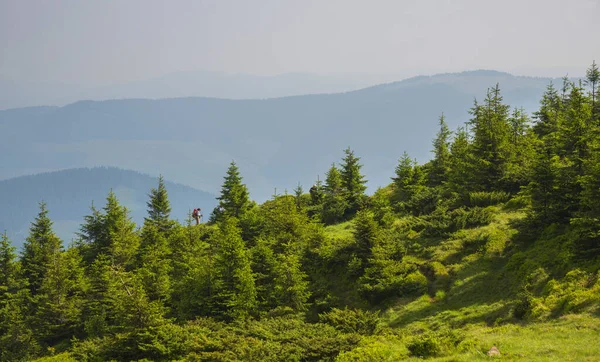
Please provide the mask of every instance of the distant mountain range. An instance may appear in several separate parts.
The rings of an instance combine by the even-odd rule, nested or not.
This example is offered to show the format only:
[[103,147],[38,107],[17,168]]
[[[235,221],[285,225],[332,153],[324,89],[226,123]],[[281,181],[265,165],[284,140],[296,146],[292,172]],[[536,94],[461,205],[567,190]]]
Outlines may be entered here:
[[228,165],[232,159],[236,160],[254,198],[261,201],[270,197],[276,187],[278,193],[292,190],[299,182],[306,188],[323,176],[331,164],[340,160],[346,147],[352,147],[363,163],[370,191],[389,182],[399,157],[406,151],[421,162],[430,158],[431,142],[438,129],[438,118],[443,111],[450,126],[454,128],[469,119],[468,111],[475,98],[483,100],[487,88],[499,83],[505,102],[516,107],[523,107],[530,112],[536,109],[543,91],[552,79],[546,78],[518,77],[496,71],[472,71],[463,73],[422,76],[343,93],[297,96],[258,100],[235,100],[192,97],[154,100],[136,99],[105,101],[79,101],[63,107],[33,107],[0,111],[0,152],[5,155],[0,172],[0,179],[70,168],[102,166],[113,166],[154,175],[161,173],[168,179],[201,190],[217,194]]
[[289,73],[272,76],[261,76],[236,73],[210,72],[195,72],[189,71],[172,73],[146,80],[100,86],[89,86],[51,82],[26,82],[0,77],[0,110],[13,108],[44,105],[51,106],[62,106],[81,100],[104,100],[138,98],[158,99],[163,98],[194,97],[210,97],[232,99],[260,99],[309,94],[343,92],[362,88],[394,79],[399,79],[392,76],[351,74],[329,75],[322,75],[307,73]]
[[[14,245],[20,247],[28,234],[30,224],[39,213],[39,202],[43,201],[47,203],[49,214],[54,223],[55,232],[67,243],[73,239],[83,221],[83,217],[89,214],[92,203],[96,208],[103,209],[108,193],[112,188],[120,202],[128,208],[134,221],[140,226],[147,215],[146,203],[151,189],[157,187],[158,179],[141,173],[114,168],[101,167],[90,169],[86,168],[72,169],[21,177],[0,181],[0,233],[6,230]],[[172,209],[172,218],[185,222],[189,211],[196,207],[202,208],[206,219],[216,204],[215,195],[178,184],[166,181],[166,185]]]

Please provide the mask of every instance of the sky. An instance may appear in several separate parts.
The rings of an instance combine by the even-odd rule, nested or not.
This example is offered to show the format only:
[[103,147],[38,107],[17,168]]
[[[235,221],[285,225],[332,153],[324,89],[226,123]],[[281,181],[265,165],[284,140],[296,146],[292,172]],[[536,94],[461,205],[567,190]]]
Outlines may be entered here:
[[103,0],[0,0],[0,77],[16,80],[98,85],[147,79],[178,71],[214,71],[268,75],[296,72],[307,72],[321,74],[390,74],[408,76],[479,69],[495,69],[521,75],[544,76],[581,76],[594,59],[600,63],[600,0],[355,0],[213,0],[209,1]]

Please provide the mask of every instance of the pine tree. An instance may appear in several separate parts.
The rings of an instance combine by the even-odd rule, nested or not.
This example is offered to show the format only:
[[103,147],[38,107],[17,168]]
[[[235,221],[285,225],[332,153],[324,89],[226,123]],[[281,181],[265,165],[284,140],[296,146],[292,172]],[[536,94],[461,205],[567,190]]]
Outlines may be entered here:
[[139,250],[139,267],[137,271],[150,301],[158,300],[169,305],[169,300],[172,292],[171,287],[171,279],[170,274],[173,268],[171,259],[172,253],[167,238],[157,225],[151,222],[146,222],[142,228],[140,249]]
[[354,233],[356,255],[361,264],[360,268],[361,272],[368,267],[371,258],[373,254],[373,250],[380,236],[380,232],[379,227],[371,212],[366,210],[358,212],[354,221]]
[[245,184],[242,184],[242,177],[240,176],[239,169],[233,160],[228,169],[221,189],[221,193],[217,200],[219,200],[219,205],[214,210],[211,216],[211,221],[215,222],[223,220],[226,217],[234,217],[238,219],[242,218],[244,214],[249,208],[251,204],[249,198],[249,193]]
[[394,201],[402,203],[406,202],[413,196],[412,187],[415,182],[415,164],[414,160],[410,158],[407,152],[405,151],[399,161],[395,171],[395,177],[392,177],[394,188],[394,192],[393,197]]
[[504,172],[508,156],[509,126],[508,122],[509,114],[509,106],[502,103],[503,101],[498,84],[493,89],[489,90],[483,105],[479,105],[476,103],[470,112],[473,117],[469,122],[472,126],[473,138],[472,151],[475,163],[474,171],[473,175],[476,186],[482,191],[490,191],[500,189],[500,181]]
[[252,273],[249,254],[245,248],[244,243],[241,237],[241,230],[236,226],[237,221],[233,218],[226,218],[219,225],[219,231],[213,240],[217,249],[215,261],[216,276],[219,280],[218,289],[215,293],[215,297],[217,301],[224,310],[225,316],[235,319],[244,319],[253,314],[256,308],[256,290]]
[[559,143],[558,154],[563,157],[567,157],[574,165],[574,175],[579,176],[583,176],[583,167],[584,161],[588,155],[590,138],[592,136],[591,111],[589,105],[581,87],[573,85],[570,88],[569,101],[565,111],[565,116],[563,121],[559,126],[558,141]]
[[54,233],[52,229],[52,222],[48,216],[48,211],[44,202],[40,203],[40,212],[31,226],[29,234],[23,246],[23,254],[21,259],[21,263],[24,276],[27,280],[32,297],[36,295],[46,275],[48,266],[56,254],[60,253],[62,248],[61,241]]
[[448,179],[451,189],[457,192],[463,192],[472,189],[473,182],[472,175],[473,162],[472,161],[471,146],[469,140],[467,131],[463,128],[459,128],[456,132],[451,146],[450,171],[448,177]]
[[436,186],[444,184],[447,180],[450,167],[450,153],[449,144],[450,146],[449,138],[451,134],[447,125],[445,122],[445,118],[443,114],[439,118],[440,129],[433,143],[434,150],[433,148],[434,157],[431,163],[431,169],[429,173],[429,184],[432,186]]
[[598,68],[594,60],[592,64],[586,72],[585,84],[591,87],[591,93],[590,93],[592,100],[592,116],[597,120],[599,116],[597,112],[598,112],[596,104],[596,98],[597,86],[600,81],[600,71]]
[[554,87],[552,83],[550,83],[547,88],[542,98],[539,111],[535,112],[534,115],[536,122],[533,128],[536,135],[541,139],[558,131],[558,127],[561,121],[563,107],[561,99],[557,91]]
[[34,315],[31,322],[38,338],[47,344],[53,344],[59,341],[71,338],[80,324],[80,320],[84,301],[84,297],[87,287],[87,281],[84,275],[83,262],[76,248],[71,248],[65,252],[58,251],[51,255],[44,278],[35,299]]
[[103,228],[105,229],[104,233],[108,238],[106,245],[103,249],[112,259],[114,265],[123,266],[130,269],[135,264],[135,258],[140,243],[139,236],[136,231],[136,224],[132,221],[127,209],[120,204],[116,196],[111,190],[107,198],[107,202],[104,211],[105,215]]
[[16,248],[11,243],[5,231],[0,240],[0,309],[4,307],[7,299],[18,290],[19,284],[19,274],[18,276],[19,269],[16,260],[17,256],[15,252]]
[[170,219],[170,215],[171,209],[167,191],[164,182],[162,175],[160,175],[158,181],[158,187],[152,189],[149,195],[149,201],[147,202],[148,212],[148,218],[144,218],[146,222],[150,222],[157,226],[158,230],[162,232],[166,232],[173,226],[173,222]]
[[522,109],[515,109],[508,120],[510,127],[510,133],[507,153],[508,155],[503,176],[501,180],[504,189],[510,192],[518,192],[520,188],[528,183],[530,178],[530,172],[535,155],[535,146],[536,138],[535,134],[530,126],[530,120]]
[[345,197],[342,175],[338,168],[333,163],[332,165],[326,174],[326,179],[325,184],[323,187],[323,191],[324,195],[323,200],[322,219],[324,223],[331,224],[339,222],[343,220],[347,209],[349,208],[349,203]]
[[359,163],[360,158],[355,156],[353,151],[348,147],[345,151],[345,156],[342,162],[340,171],[343,189],[345,198],[348,204],[348,207],[346,211],[346,216],[352,216],[359,210],[363,203],[366,189],[365,185],[367,181],[361,173],[360,170],[363,166]]
[[274,266],[274,291],[276,303],[278,307],[288,307],[296,311],[305,311],[307,301],[310,295],[309,286],[306,273],[301,270],[301,261],[299,256],[295,252],[277,255],[277,262]]

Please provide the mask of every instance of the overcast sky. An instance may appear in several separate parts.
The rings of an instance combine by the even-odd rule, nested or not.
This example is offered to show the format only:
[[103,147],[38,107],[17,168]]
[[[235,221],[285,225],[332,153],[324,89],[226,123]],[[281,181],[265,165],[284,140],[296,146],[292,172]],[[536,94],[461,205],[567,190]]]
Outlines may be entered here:
[[20,80],[53,81],[86,84],[103,84],[145,79],[177,71],[220,71],[272,75],[288,72],[394,74],[407,76],[477,69],[493,69],[526,75],[563,76],[567,71],[572,76],[582,75],[593,59],[600,63],[600,0],[318,0],[214,0],[210,1],[100,0],[46,1],[0,0],[0,76]]

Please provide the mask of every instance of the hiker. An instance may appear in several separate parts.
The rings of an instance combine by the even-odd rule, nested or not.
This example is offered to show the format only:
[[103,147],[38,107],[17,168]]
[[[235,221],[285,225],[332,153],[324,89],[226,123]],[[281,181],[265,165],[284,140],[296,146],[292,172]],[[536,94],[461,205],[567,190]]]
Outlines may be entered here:
[[311,196],[311,197],[315,198],[317,194],[316,194],[318,190],[317,186],[315,185],[317,184],[313,184],[313,185],[310,189],[309,191]]
[[198,208],[194,208],[192,215],[192,216],[196,221],[196,225],[200,224],[199,223],[200,217],[200,209]]

